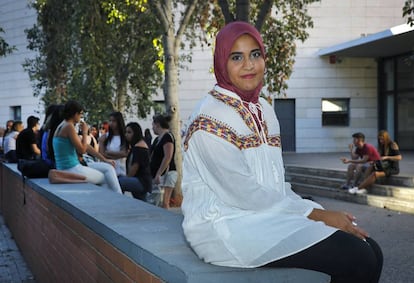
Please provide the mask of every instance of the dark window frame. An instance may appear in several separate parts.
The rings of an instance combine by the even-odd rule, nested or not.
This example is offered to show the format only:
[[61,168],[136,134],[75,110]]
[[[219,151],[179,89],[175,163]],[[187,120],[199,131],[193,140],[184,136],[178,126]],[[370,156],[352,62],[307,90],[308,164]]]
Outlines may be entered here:
[[[345,127],[349,126],[350,118],[350,98],[322,98],[321,102],[322,122],[322,126],[341,126]],[[335,105],[335,101],[337,102],[341,102],[342,105],[345,105],[345,110],[335,111],[324,111],[322,106],[324,101],[329,101],[334,103]]]
[[21,121],[22,119],[22,112],[21,107],[20,105],[16,105],[14,106],[10,106],[10,111],[14,121]]

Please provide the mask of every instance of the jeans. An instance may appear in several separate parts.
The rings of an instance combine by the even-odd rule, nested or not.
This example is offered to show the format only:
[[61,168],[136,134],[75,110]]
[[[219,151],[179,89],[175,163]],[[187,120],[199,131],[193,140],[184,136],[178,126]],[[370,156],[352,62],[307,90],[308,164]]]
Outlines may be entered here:
[[136,177],[119,176],[118,178],[122,191],[130,191],[134,198],[146,201],[146,191],[139,179]]
[[79,164],[71,168],[64,170],[82,175],[86,177],[87,182],[99,185],[102,185],[108,188],[117,193],[122,193],[114,168],[110,164],[102,162],[92,162],[85,166]]

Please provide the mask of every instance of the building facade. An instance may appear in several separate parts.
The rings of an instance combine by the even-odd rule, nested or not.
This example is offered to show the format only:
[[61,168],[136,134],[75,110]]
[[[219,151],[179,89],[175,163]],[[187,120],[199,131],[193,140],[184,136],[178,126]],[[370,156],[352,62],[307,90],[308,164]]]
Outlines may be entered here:
[[[274,107],[281,124],[282,142],[284,151],[304,152],[345,152],[354,132],[364,132],[369,143],[376,144],[377,130],[387,129],[404,150],[414,150],[414,96],[414,56],[410,50],[414,50],[414,33],[402,17],[403,0],[351,0],[347,1],[323,0],[308,7],[314,22],[314,28],[308,31],[310,35],[306,41],[297,43],[297,55],[293,73],[288,82],[287,97],[274,96]],[[21,65],[26,57],[34,55],[26,50],[27,41],[23,29],[30,27],[36,20],[35,12],[27,7],[27,0],[3,0],[0,4],[0,24],[7,32],[2,36],[19,50],[0,61],[0,125],[5,124],[6,120],[21,117],[24,121],[27,116],[37,112],[42,113],[43,108],[38,99],[33,97],[31,84]],[[180,71],[180,113],[184,126],[194,106],[212,87],[215,82],[214,76],[211,72],[212,63],[212,51],[208,48],[195,48],[193,52],[193,59],[186,69]],[[142,121],[144,127],[150,127],[150,121]],[[395,32],[397,26],[401,27],[399,31]]]
[[[411,148],[405,147],[405,135],[402,130],[398,133],[396,125],[398,114],[389,112],[389,116],[385,119],[385,110],[393,107],[384,105],[385,96],[383,92],[383,78],[384,70],[389,70],[389,63],[382,64],[399,56],[405,56],[406,51],[413,48],[412,42],[405,41],[400,43],[408,47],[399,54],[389,53],[377,54],[377,50],[383,47],[379,45],[369,49],[364,54],[340,53],[342,47],[349,46],[351,42],[378,36],[392,27],[403,24],[402,11],[404,0],[346,1],[323,0],[310,6],[309,10],[314,22],[314,28],[309,31],[310,36],[306,42],[298,44],[298,52],[293,74],[290,79],[287,96],[295,110],[294,130],[288,128],[288,132],[295,132],[295,144],[284,145],[285,151],[288,146],[292,151],[303,152],[329,152],[346,151],[353,132],[364,132],[368,142],[376,144],[377,131],[381,129],[388,129],[405,150],[414,149],[411,141]],[[407,108],[414,110],[412,106],[406,104]],[[400,114],[409,112],[401,109]],[[413,72],[408,76],[413,80]]]

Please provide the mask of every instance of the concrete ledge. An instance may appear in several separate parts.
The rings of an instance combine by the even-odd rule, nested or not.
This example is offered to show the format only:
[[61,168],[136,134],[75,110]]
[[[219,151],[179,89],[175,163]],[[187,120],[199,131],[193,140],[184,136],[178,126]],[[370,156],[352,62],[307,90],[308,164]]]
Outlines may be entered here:
[[[234,282],[241,283],[246,282],[264,283],[293,282],[297,283],[330,282],[329,276],[318,272],[300,269],[274,269],[268,268],[244,269],[220,267],[204,263],[196,256],[186,242],[181,228],[182,216],[90,184],[49,184],[48,179],[27,179],[24,185],[15,164],[3,164],[1,175],[1,209],[7,223],[29,265],[39,282],[174,282],[181,283]],[[58,267],[59,273],[53,270]]]

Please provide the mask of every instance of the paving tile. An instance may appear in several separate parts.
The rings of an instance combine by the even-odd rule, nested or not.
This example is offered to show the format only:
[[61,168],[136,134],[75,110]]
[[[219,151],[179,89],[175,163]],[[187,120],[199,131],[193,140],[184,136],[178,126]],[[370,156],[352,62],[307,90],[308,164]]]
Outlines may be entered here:
[[29,269],[14,240],[13,239],[11,234],[4,222],[3,216],[0,214],[0,283],[34,283],[36,282],[32,273]]

